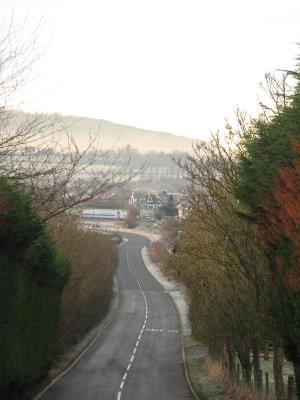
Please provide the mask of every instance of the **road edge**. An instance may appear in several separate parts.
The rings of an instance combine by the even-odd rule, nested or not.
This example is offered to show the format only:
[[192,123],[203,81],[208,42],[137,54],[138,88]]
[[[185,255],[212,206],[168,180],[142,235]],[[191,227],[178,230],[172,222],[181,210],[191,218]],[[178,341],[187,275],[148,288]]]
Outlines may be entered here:
[[55,376],[45,388],[35,395],[32,400],[40,400],[45,393],[57,382],[62,378],[76,366],[81,359],[86,353],[101,337],[109,327],[114,319],[117,312],[119,308],[120,300],[120,292],[119,283],[115,277],[115,286],[116,290],[115,299],[115,304],[113,304],[114,300],[112,298],[112,303],[107,315],[107,320],[103,326],[93,339],[82,349],[79,352],[70,364],[63,371],[59,372],[57,376]]
[[[181,316],[179,310],[175,301],[172,296],[167,289],[165,292],[168,296],[169,297],[177,315],[177,318],[179,322],[180,334],[181,351],[183,363],[183,367],[187,383],[190,391],[196,400],[201,400],[200,398],[194,389],[191,380],[189,376],[186,360],[184,345],[183,334],[183,328]],[[159,281],[156,276],[152,273],[151,269],[147,267],[147,263],[143,255],[143,248],[141,252],[143,262],[145,267],[152,276],[164,287],[163,283]],[[147,253],[149,254],[149,248],[150,247],[146,248]]]
[[187,382],[190,390],[192,394],[196,400],[201,400],[196,392],[193,387],[191,380],[189,376],[186,360],[184,345],[183,336],[183,330],[181,316],[175,301],[174,300],[170,293],[166,292],[166,293],[171,300],[172,303],[175,309],[178,319],[180,327],[180,335],[181,349],[183,362],[184,370]]

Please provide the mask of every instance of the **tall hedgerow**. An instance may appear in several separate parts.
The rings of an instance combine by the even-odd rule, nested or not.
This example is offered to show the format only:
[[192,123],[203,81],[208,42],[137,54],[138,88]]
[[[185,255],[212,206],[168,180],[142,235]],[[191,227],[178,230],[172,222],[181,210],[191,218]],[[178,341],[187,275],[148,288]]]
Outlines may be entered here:
[[0,339],[0,398],[11,399],[19,398],[21,392],[46,374],[57,353],[59,312],[61,293],[70,271],[70,266],[62,253],[58,251],[51,239],[44,224],[31,206],[31,199],[18,185],[5,178],[0,178]]

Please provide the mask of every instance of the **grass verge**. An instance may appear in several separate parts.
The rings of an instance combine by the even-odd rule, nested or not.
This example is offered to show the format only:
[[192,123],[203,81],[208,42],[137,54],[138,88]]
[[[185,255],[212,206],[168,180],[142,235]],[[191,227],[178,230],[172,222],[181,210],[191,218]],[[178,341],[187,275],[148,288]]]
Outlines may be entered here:
[[191,358],[187,357],[186,362],[187,370],[194,390],[198,396],[200,400],[225,400],[229,398],[224,392],[207,374],[203,366],[204,359],[200,358]]
[[215,382],[213,378],[210,377],[206,370],[204,366],[206,354],[206,349],[195,341],[191,335],[184,335],[183,338],[183,342],[185,357],[185,361],[186,367],[190,382],[196,395],[197,395],[200,400],[226,400],[231,398],[226,394],[222,387]]

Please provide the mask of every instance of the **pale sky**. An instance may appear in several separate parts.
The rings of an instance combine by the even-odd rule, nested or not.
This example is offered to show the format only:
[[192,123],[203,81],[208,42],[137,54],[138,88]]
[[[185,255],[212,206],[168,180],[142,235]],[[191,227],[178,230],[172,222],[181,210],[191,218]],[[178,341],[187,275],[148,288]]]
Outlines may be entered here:
[[255,113],[260,84],[265,72],[295,67],[295,58],[300,52],[296,44],[300,39],[300,0],[101,0],[0,0],[2,15],[5,19],[13,11],[16,24],[27,16],[26,29],[33,29],[41,16],[44,22],[43,32],[39,39],[40,45],[50,44],[33,71],[35,77],[20,94],[23,108],[30,111],[42,111],[93,117],[147,129],[159,130],[196,138],[207,138],[211,130],[222,129],[226,116],[231,119],[236,106]]

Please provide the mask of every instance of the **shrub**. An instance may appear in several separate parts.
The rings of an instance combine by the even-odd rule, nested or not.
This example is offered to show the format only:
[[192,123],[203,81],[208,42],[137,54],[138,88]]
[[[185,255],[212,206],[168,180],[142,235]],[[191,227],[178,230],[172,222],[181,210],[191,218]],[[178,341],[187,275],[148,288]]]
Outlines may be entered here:
[[102,234],[89,231],[85,231],[80,228],[77,220],[71,217],[64,216],[54,220],[51,225],[53,234],[57,242],[67,256],[72,264],[73,272],[68,282],[63,291],[60,327],[60,341],[62,350],[79,340],[87,331],[100,322],[105,315],[111,302],[113,282],[113,278],[117,265],[117,254],[109,237]]

